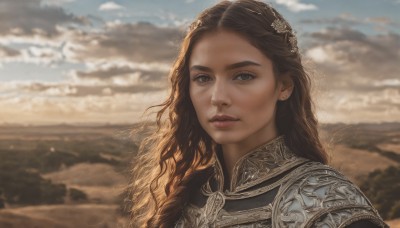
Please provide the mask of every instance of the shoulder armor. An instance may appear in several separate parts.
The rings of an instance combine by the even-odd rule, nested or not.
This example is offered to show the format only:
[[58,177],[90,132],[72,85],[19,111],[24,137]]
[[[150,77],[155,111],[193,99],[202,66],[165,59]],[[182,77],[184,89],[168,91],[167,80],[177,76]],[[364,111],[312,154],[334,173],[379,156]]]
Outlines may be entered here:
[[335,169],[317,162],[309,162],[297,168],[289,174],[287,181],[283,183],[277,195],[273,206],[272,223],[272,227],[344,227],[356,221],[366,219],[381,227],[388,227],[383,221],[376,210],[358,187],[351,182]]

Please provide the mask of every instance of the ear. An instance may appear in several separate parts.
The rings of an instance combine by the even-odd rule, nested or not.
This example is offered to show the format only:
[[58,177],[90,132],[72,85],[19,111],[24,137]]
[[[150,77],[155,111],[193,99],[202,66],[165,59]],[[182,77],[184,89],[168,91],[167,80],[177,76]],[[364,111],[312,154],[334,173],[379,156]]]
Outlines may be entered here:
[[278,100],[279,100],[283,101],[288,99],[291,95],[293,91],[294,87],[293,79],[292,78],[290,74],[291,73],[285,73],[281,75],[280,75],[279,79],[280,81],[279,92],[278,96]]

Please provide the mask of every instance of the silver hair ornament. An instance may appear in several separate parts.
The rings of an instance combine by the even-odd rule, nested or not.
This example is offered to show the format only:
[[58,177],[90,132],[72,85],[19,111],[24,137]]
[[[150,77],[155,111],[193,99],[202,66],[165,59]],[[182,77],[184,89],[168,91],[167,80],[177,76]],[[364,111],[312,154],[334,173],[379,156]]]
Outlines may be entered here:
[[[285,34],[285,38],[289,43],[291,52],[294,53],[298,51],[296,35],[295,34],[292,30],[289,24],[284,20],[279,18],[276,14],[274,10],[271,5],[267,4],[267,8],[271,11],[275,18],[271,25],[278,34]],[[289,38],[286,37],[290,36],[289,37]]]
[[[283,34],[286,41],[288,42],[290,49],[291,52],[294,53],[298,51],[296,35],[295,34],[291,29],[291,28],[288,23],[284,20],[279,18],[274,11],[272,7],[268,3],[266,9],[267,9],[271,12],[275,18],[275,19],[270,26],[279,34]],[[250,9],[246,9],[249,11],[256,14],[261,15],[262,15],[262,13]]]

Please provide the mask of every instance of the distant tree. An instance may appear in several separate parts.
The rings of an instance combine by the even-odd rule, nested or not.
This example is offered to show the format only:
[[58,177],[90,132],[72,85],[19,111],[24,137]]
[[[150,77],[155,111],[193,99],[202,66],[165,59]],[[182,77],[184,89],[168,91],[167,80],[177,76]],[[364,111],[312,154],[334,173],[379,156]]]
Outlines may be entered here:
[[392,218],[400,218],[400,201],[398,201],[398,203],[397,201],[391,209],[389,213],[389,216],[387,217]]
[[85,193],[79,190],[74,188],[70,188],[69,191],[69,196],[72,201],[82,201],[87,200],[88,197],[87,196]]
[[49,153],[51,152],[49,152],[45,154],[41,160],[42,164],[42,170],[45,172],[57,171],[58,170],[62,167],[62,165],[70,166],[79,162],[79,156],[63,151],[58,151],[56,152]]
[[14,167],[13,169],[4,169],[4,166],[0,166],[0,188],[3,189],[3,198],[5,202],[13,204],[25,204],[29,205],[44,204],[54,204],[63,203],[64,199],[63,199],[66,194],[66,188],[64,184],[55,184],[48,180],[44,179],[37,173],[32,172],[28,172],[23,169]]
[[3,193],[2,189],[0,189],[0,209],[5,208],[5,204],[4,200]]
[[42,180],[40,185],[41,191],[41,202],[39,203],[50,204],[60,204],[64,203],[64,196],[66,196],[67,190],[65,185],[63,184],[55,184],[53,183],[49,180]]
[[364,182],[360,186],[361,189],[366,195],[379,212],[384,219],[390,219],[399,218],[400,216],[400,166],[396,167],[391,166],[384,170],[380,170],[374,171],[370,173]]

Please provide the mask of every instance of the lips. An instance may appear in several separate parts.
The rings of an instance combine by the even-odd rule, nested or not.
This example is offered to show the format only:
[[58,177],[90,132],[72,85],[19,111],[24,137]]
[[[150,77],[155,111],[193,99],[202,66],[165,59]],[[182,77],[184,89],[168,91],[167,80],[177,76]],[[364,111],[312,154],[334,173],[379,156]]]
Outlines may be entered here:
[[225,121],[236,121],[240,119],[227,115],[216,115],[214,116],[210,119],[210,122]]
[[232,116],[219,114],[221,115],[216,115],[210,119],[210,121],[211,125],[217,129],[230,129],[235,126],[239,119]]

